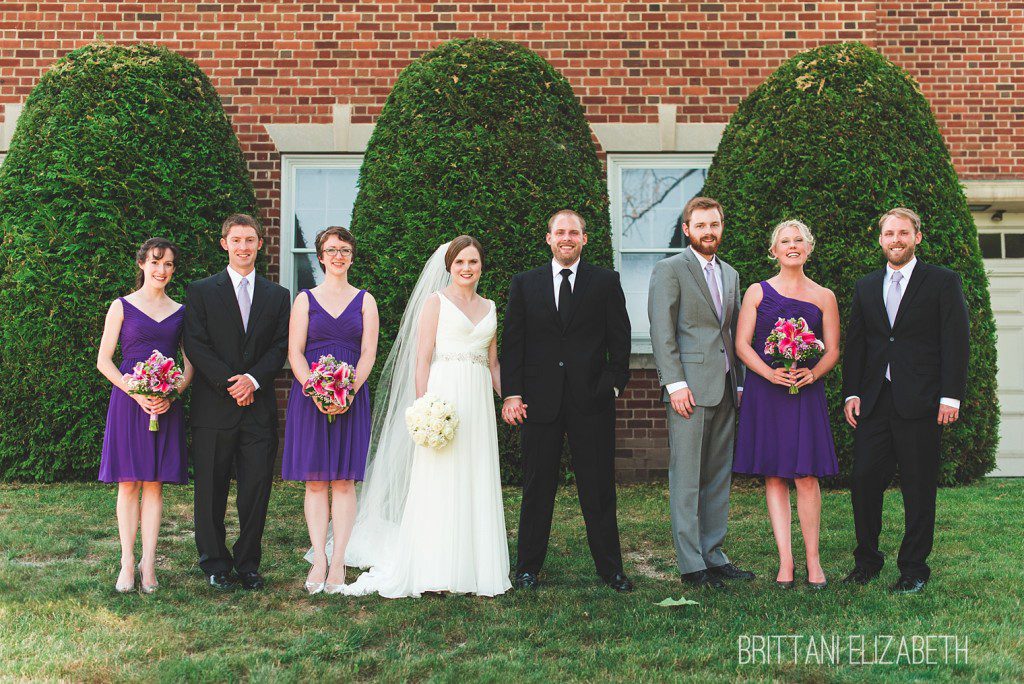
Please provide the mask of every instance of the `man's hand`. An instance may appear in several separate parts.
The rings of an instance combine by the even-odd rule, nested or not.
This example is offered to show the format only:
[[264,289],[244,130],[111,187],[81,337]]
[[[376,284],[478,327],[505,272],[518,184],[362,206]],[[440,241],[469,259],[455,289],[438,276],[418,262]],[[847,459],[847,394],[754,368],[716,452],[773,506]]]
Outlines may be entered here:
[[958,420],[959,410],[950,406],[944,404],[940,404],[937,419],[937,423],[941,426],[950,425]]
[[510,397],[504,400],[502,408],[502,417],[505,422],[510,425],[522,424],[527,419],[527,405],[523,403],[521,397]]
[[846,420],[853,428],[857,428],[857,419],[860,413],[860,398],[854,397],[847,401],[844,407],[844,413]]
[[695,401],[692,392],[688,387],[674,391],[670,396],[670,401],[673,409],[683,418],[688,419],[692,416],[695,405]]
[[255,392],[255,386],[249,378],[244,375],[235,375],[228,378],[228,383],[233,383],[228,386],[227,390],[230,396],[235,399],[239,406],[247,406],[254,401],[253,393]]

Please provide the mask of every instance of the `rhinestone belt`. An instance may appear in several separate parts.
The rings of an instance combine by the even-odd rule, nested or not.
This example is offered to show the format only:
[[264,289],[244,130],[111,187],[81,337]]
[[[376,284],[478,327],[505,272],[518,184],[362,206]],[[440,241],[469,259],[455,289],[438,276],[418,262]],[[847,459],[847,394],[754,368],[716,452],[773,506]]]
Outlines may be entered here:
[[484,366],[488,366],[488,358],[486,353],[482,352],[438,352],[434,357],[436,361],[444,361],[465,362],[478,364]]

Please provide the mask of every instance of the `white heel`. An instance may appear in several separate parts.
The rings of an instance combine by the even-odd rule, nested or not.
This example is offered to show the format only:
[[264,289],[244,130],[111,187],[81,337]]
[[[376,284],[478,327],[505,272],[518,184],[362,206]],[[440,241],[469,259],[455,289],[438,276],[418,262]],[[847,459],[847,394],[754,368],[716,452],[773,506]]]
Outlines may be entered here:
[[142,579],[141,560],[140,562],[136,569],[137,569],[139,575],[140,587],[140,591],[144,594],[151,594],[155,592],[159,586],[159,582],[155,582],[155,583],[151,585],[147,585]]
[[[314,595],[320,593],[325,590],[325,582],[312,582],[306,581],[304,584],[305,589],[310,595]],[[325,580],[327,575],[329,572],[329,566],[325,572]]]
[[133,566],[130,578],[126,583],[122,583],[120,579],[120,574],[118,580],[115,584],[115,588],[118,593],[129,593],[133,591],[135,587],[135,568]]
[[324,587],[324,592],[328,594],[336,594],[343,593],[347,585],[344,581],[345,573],[346,568],[343,568],[342,572],[343,582],[338,584],[327,583],[325,580]]

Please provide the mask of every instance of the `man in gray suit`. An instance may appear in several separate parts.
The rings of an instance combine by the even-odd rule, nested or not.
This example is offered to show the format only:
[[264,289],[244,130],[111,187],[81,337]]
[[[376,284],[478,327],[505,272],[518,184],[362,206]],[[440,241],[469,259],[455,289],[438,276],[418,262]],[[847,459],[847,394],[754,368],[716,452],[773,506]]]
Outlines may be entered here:
[[727,526],[736,414],[742,393],[743,368],[735,356],[734,341],[740,304],[739,276],[735,270],[716,256],[721,241],[724,219],[721,204],[710,198],[694,197],[684,207],[682,229],[690,243],[688,250],[656,263],[651,278],[648,304],[652,345],[668,417],[670,452],[669,476],[671,521],[678,566],[683,582],[698,586],[724,587],[724,579],[754,580],[754,574],[733,566],[722,549]]

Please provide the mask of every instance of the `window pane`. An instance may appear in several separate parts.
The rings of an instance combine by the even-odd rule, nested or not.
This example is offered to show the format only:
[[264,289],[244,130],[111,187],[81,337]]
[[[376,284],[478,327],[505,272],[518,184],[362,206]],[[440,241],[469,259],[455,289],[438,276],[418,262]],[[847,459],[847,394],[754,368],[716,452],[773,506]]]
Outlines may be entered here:
[[621,172],[621,247],[625,249],[634,248],[676,248],[684,245],[681,229],[682,208],[688,200],[696,195],[703,187],[707,172],[706,168],[624,168]]
[[[315,235],[326,226],[335,225],[349,227],[357,191],[358,169],[348,168],[301,168],[296,170],[296,183],[294,193],[294,218],[293,249],[300,250],[315,248]],[[295,292],[318,285],[324,278],[315,253],[293,253],[293,287]]]
[[330,225],[338,225],[349,227],[357,189],[358,170],[345,168],[301,168],[296,171],[295,206],[295,230],[293,247],[297,249],[312,248],[317,232]]
[[669,253],[657,253],[643,254],[627,253],[622,255],[620,277],[626,300],[627,309],[634,338],[646,338],[649,334],[649,322],[647,309],[650,278],[655,263],[673,254]]
[[1001,243],[1000,234],[979,234],[978,238],[983,258],[990,259],[998,259],[1002,257],[1001,250]]
[[1014,233],[1004,233],[1005,247],[1005,258],[1024,258],[1024,234]]

